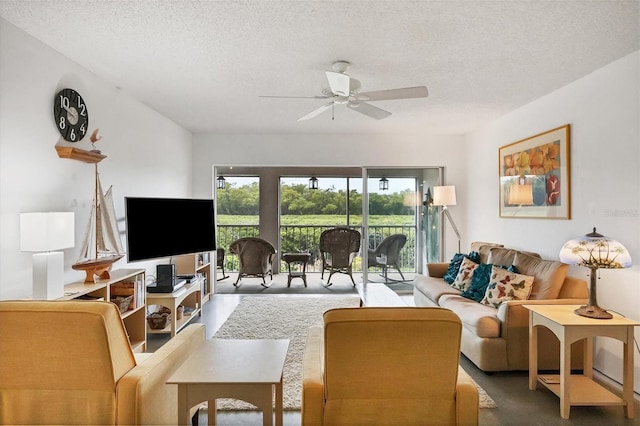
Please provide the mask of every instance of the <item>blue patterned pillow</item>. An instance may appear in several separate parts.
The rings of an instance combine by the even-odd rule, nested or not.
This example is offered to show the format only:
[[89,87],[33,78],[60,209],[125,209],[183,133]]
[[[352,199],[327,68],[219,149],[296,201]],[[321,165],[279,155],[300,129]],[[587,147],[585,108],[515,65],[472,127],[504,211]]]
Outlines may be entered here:
[[480,264],[474,271],[472,280],[470,285],[460,296],[471,299],[477,302],[481,302],[485,295],[487,287],[489,283],[493,264]]
[[462,262],[465,257],[479,264],[479,252],[475,251],[471,252],[467,255],[460,253],[456,253],[453,257],[450,263],[447,271],[443,277],[444,281],[451,285],[454,281],[458,274],[460,266]]

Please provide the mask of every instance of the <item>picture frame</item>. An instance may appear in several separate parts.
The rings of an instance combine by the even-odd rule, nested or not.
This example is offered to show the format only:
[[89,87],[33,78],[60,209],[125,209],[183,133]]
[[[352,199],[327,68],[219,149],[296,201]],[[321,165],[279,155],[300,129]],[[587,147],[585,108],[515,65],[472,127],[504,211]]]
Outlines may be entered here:
[[503,146],[499,147],[499,214],[501,218],[571,219],[570,168],[570,125],[568,124]]

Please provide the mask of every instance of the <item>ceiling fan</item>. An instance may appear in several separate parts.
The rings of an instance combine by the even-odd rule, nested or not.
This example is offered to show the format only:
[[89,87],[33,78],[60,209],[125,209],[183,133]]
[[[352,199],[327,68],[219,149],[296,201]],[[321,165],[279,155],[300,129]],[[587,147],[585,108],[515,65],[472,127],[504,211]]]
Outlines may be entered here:
[[426,86],[421,86],[366,92],[361,92],[361,82],[345,73],[351,64],[346,61],[337,61],[332,64],[332,71],[325,71],[329,87],[322,90],[322,94],[315,96],[258,96],[266,98],[298,98],[327,99],[329,102],[299,118],[298,121],[309,120],[332,108],[332,121],[335,117],[333,113],[335,105],[344,105],[348,108],[378,120],[388,117],[392,113],[367,103],[369,102],[428,97],[428,91]]

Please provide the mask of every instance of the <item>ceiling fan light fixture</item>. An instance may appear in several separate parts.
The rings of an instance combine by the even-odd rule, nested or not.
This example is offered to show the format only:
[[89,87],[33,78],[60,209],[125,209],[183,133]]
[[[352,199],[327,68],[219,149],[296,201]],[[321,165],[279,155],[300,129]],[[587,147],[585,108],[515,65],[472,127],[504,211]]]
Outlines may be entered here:
[[346,61],[335,61],[332,65],[332,70],[339,73],[345,73],[351,65],[350,62]]

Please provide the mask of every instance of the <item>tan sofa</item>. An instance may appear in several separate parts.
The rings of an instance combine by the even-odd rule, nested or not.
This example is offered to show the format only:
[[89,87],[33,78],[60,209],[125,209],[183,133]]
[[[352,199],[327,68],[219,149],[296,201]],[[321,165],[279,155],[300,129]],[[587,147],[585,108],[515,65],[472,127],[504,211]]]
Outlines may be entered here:
[[137,360],[132,351],[117,306],[108,302],[72,301],[1,301],[0,306],[0,424],[51,424],[150,425],[177,424],[177,386],[165,384],[166,380],[205,338],[205,327],[202,323],[190,325],[152,354],[140,354],[143,361]]
[[[472,244],[471,250],[479,253],[481,263],[509,266],[514,265],[522,275],[534,276],[533,287],[529,299],[505,301],[497,308],[481,304],[476,301],[461,296],[461,292],[444,281],[443,277],[447,271],[449,263],[436,263],[428,264],[428,276],[418,275],[414,281],[414,299],[416,306],[423,307],[440,306],[451,310],[461,318],[463,324],[461,349],[463,354],[482,370],[488,372],[519,370],[528,370],[528,325],[529,311],[522,305],[531,304],[585,304],[588,298],[588,289],[586,281],[567,275],[568,265],[555,261],[541,259],[537,254],[506,248],[498,244],[478,242]],[[538,365],[541,370],[559,370],[559,341],[548,329],[541,327],[538,334],[539,341]],[[582,369],[582,343],[578,342],[572,352],[572,369]]]
[[313,327],[309,329],[303,357],[302,392],[302,426],[319,425],[477,425],[479,417],[479,393],[471,378],[459,367],[461,323],[458,317],[448,310],[439,308],[423,309],[412,307],[390,308],[334,308],[324,313],[324,327]]

